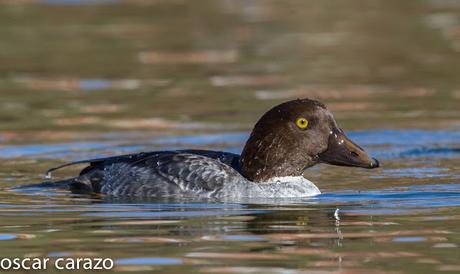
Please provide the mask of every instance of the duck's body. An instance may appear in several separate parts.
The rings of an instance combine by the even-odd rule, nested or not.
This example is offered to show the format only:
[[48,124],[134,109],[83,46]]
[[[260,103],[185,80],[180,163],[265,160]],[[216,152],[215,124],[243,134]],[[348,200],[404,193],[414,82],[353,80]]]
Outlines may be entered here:
[[224,185],[247,181],[239,172],[239,155],[224,152],[191,150],[183,150],[181,151],[162,151],[119,156],[99,159],[89,161],[90,166],[84,169],[78,177],[68,180],[69,188],[75,191],[86,192],[94,192],[119,196],[161,196],[184,195],[204,195],[211,196],[221,191]]
[[180,150],[176,151],[161,151],[126,155],[75,162],[75,164],[89,163],[90,165],[82,171],[78,177],[54,183],[46,183],[47,186],[51,186],[68,189],[78,193],[98,193],[117,196],[142,197],[166,197],[170,196],[235,198],[248,197],[264,197],[268,198],[295,197],[305,197],[320,194],[319,189],[312,183],[301,176],[272,178],[266,182],[257,183],[250,181],[240,173],[240,155],[226,152],[203,150]]
[[241,155],[225,152],[198,150],[164,151],[133,154],[75,162],[55,168],[50,171],[73,164],[89,164],[77,177],[58,182],[41,184],[48,186],[65,187],[75,192],[96,193],[118,196],[151,197],[168,196],[244,197],[277,197],[310,196],[319,193],[319,190],[306,179],[299,179],[306,168],[322,162],[338,165],[344,165],[371,168],[378,167],[378,162],[367,155],[364,150],[349,140],[337,125],[331,114],[323,104],[313,100],[305,99],[286,102],[273,108],[262,116],[255,126],[245,146]]

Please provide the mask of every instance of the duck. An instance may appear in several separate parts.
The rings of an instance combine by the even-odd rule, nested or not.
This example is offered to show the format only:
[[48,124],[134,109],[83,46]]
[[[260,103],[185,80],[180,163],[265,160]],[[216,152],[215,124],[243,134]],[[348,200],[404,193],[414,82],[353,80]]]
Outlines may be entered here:
[[288,101],[275,106],[262,115],[255,125],[240,155],[228,152],[208,150],[196,150],[154,151],[78,161],[64,164],[46,171],[49,179],[52,172],[71,165],[86,164],[78,176],[58,181],[46,181],[36,186],[63,188],[75,193],[82,193],[107,195],[119,197],[273,197],[310,196],[320,194],[319,188],[302,176],[305,170],[317,164],[323,163],[327,164],[372,169],[380,166],[379,161],[369,156],[366,151],[347,137],[343,130],[339,127],[330,110],[322,103],[316,100],[306,98]]

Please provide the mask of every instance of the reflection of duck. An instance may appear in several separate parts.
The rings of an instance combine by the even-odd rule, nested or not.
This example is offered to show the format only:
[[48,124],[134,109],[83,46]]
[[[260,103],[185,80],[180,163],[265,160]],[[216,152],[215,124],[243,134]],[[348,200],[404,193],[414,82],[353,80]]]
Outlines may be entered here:
[[[306,99],[284,102],[265,113],[256,124],[245,146],[241,155],[224,152],[197,150],[165,151],[151,152],[88,160],[71,163],[55,168],[50,171],[70,165],[86,163],[90,165],[83,169],[78,177],[54,183],[42,183],[43,186],[65,187],[76,192],[100,193],[117,196],[207,196],[211,197],[238,196],[270,196],[274,197],[308,195],[311,186],[307,180],[292,184],[278,184],[274,178],[282,177],[301,176],[305,169],[321,162],[338,165],[374,168],[379,166],[378,161],[369,157],[363,149],[351,141],[338,126],[332,115],[324,105],[317,101]],[[273,184],[261,183],[275,180]]]

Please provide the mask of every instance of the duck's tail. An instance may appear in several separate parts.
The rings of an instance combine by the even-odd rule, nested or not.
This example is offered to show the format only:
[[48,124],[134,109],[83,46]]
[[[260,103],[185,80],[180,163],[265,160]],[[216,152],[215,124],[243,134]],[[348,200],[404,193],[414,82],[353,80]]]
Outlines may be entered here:
[[17,190],[34,189],[44,189],[42,188],[57,189],[69,190],[73,193],[84,194],[94,192],[95,188],[91,182],[85,175],[77,177],[56,181],[45,181],[41,183],[34,184],[22,185],[12,188]]
[[11,189],[19,189],[40,188],[48,188],[61,189],[65,189],[70,190],[71,186],[75,184],[75,178],[71,178],[71,179],[62,180],[58,181],[45,181],[40,183],[23,185],[16,186]]

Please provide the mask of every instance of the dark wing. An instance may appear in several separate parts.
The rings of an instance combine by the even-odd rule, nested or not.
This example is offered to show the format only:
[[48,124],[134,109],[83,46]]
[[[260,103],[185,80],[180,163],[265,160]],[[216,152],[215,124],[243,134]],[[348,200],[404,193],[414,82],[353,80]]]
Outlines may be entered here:
[[146,152],[141,152],[141,153],[122,155],[110,157],[97,158],[89,159],[67,163],[54,167],[46,171],[45,176],[45,177],[50,178],[51,178],[53,172],[57,170],[62,169],[66,167],[71,166],[83,164],[89,164],[89,166],[81,171],[80,175],[81,175],[92,168],[102,163],[114,162],[123,161],[133,161],[137,159],[141,159],[151,154],[153,154],[156,152],[144,153]]
[[123,155],[108,157],[88,159],[84,160],[67,163],[54,167],[46,171],[45,177],[50,178],[53,172],[60,169],[70,166],[84,164],[90,164],[80,172],[80,176],[81,175],[93,169],[98,167],[100,164],[104,164],[120,162],[135,162],[160,153],[171,153],[180,152],[199,155],[205,156],[211,158],[218,160],[223,163],[228,165],[239,171],[239,160],[240,156],[236,154],[227,152],[216,151],[208,150],[180,150],[176,151],[170,151],[148,152],[143,152],[132,154]]
[[240,165],[239,163],[240,155],[232,153],[219,151],[205,150],[179,150],[178,152],[200,155],[210,158],[215,159],[229,166],[230,166],[240,172]]
[[99,159],[83,170],[80,176],[73,179],[69,187],[73,190],[82,190],[89,192],[96,192],[118,196],[141,196],[145,197],[195,194],[211,195],[221,189],[224,184],[237,180],[244,180],[240,173],[222,160],[226,160],[230,163],[235,162],[238,156],[234,154],[228,153],[223,158],[222,153],[203,151],[211,157],[199,154],[200,151],[166,151],[130,155],[124,158],[111,157],[105,160]]

